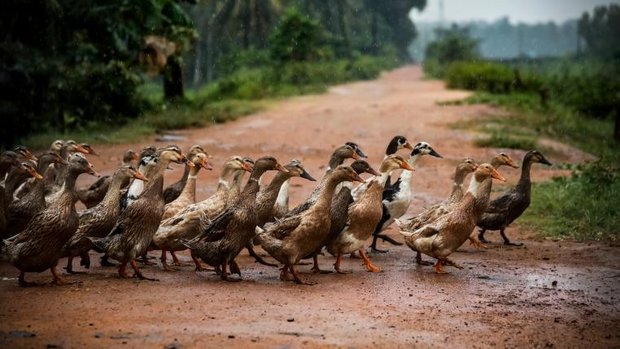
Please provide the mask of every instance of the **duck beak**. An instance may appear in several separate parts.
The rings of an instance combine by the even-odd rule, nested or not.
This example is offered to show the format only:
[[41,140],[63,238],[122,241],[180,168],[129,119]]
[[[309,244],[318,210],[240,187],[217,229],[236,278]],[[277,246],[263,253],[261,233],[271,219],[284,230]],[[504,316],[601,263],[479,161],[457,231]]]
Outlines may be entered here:
[[32,177],[36,179],[34,180],[39,180],[43,179],[43,176],[35,170],[33,170],[32,173]]
[[352,173],[351,176],[351,181],[355,181],[363,183],[364,181],[364,179],[360,177],[357,173]]
[[138,154],[137,153],[133,153],[133,158],[132,156],[133,161],[139,161],[139,159],[140,159]]
[[373,168],[369,167],[366,171],[366,172],[375,176],[380,176],[380,173],[379,173],[375,170]]
[[133,176],[136,180],[137,179],[147,182],[148,180],[141,172],[137,171],[136,170]]
[[190,161],[186,158],[182,159],[183,162],[185,162],[185,164],[191,168],[196,167],[196,165],[191,161]]
[[407,142],[402,146],[407,149],[413,150],[413,146],[408,142]]
[[515,168],[519,168],[519,166],[514,163],[513,159],[509,158],[508,163],[507,161],[507,165],[511,167],[517,169]]
[[25,149],[22,152],[22,154],[26,159],[34,161],[38,161],[38,158],[32,154],[29,150]]
[[84,154],[89,154],[89,151],[81,145],[78,144],[76,147],[76,151]]
[[356,154],[362,159],[363,159],[367,158],[366,154],[360,149],[358,147],[355,151]]
[[491,175],[492,178],[502,181],[506,181],[506,179],[495,169],[493,169]]
[[414,168],[406,161],[404,161],[400,163],[400,167],[405,170],[414,171]]
[[280,164],[278,164],[280,163],[276,164],[276,170],[286,173],[289,173],[289,171],[284,167]]
[[99,156],[99,152],[98,154],[92,147],[89,147],[84,149],[87,149],[88,153],[92,155]]
[[360,157],[358,153],[356,152],[358,151],[354,151],[352,155],[352,158],[355,160],[360,160]]
[[552,162],[551,164],[546,158],[542,157],[539,161],[539,163],[546,164],[544,165],[552,166]]
[[433,149],[431,147],[431,150],[429,154],[429,155],[440,158],[444,158],[442,156]]
[[304,170],[302,174],[299,176],[306,179],[310,181],[316,181],[308,172]]
[[479,165],[480,164],[474,164],[473,166],[473,170],[471,171],[476,171]]
[[207,161],[203,159],[200,164],[201,167],[207,170],[213,170],[213,168]]
[[252,172],[253,168],[251,165],[245,162],[243,162],[241,166],[243,170],[247,171],[248,172]]

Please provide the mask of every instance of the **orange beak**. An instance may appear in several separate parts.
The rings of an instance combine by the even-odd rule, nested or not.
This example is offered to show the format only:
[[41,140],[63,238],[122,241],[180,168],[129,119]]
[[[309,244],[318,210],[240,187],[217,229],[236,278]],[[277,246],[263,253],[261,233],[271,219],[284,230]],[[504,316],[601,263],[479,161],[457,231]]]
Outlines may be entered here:
[[404,161],[400,163],[400,167],[403,169],[411,171],[414,171],[414,168],[406,161]]
[[354,151],[352,155],[352,158],[355,160],[359,160],[360,158],[361,157],[357,154],[358,153]]
[[351,180],[353,181],[362,182],[362,183],[364,182],[363,178],[361,178],[358,174],[354,173],[352,173],[351,176]]
[[200,161],[200,166],[205,169],[208,170],[212,170],[213,168],[207,161],[206,159],[202,159],[201,163]]
[[83,153],[84,154],[89,154],[89,151],[81,145],[78,144],[76,147],[76,151],[79,152]]
[[408,149],[413,150],[413,146],[408,142],[406,142],[403,146],[403,147]]
[[43,176],[37,172],[37,171],[33,169],[31,173],[32,177],[36,179],[36,180],[40,180],[43,179]]
[[289,173],[289,171],[280,164],[278,163],[276,166],[276,168],[277,170],[285,173]]
[[513,159],[509,158],[508,163],[507,161],[507,165],[513,168],[519,168],[519,166],[514,163]]
[[493,169],[491,175],[492,178],[502,181],[506,181],[506,180],[497,170]]
[[137,171],[136,170],[133,176],[134,178],[147,182],[148,180],[141,172]]
[[251,172],[253,169],[253,167],[249,164],[245,162],[244,161],[241,165],[241,168],[246,171],[249,172]]

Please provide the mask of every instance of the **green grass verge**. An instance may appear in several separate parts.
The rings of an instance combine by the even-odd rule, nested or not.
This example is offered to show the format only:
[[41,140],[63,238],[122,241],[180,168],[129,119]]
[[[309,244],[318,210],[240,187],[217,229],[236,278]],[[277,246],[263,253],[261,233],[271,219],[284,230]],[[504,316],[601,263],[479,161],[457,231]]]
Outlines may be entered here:
[[535,184],[532,193],[532,202],[530,207],[517,222],[538,232],[543,236],[573,239],[578,241],[595,240],[618,244],[620,240],[620,169],[620,145],[612,138],[613,122],[609,119],[586,118],[558,103],[551,103],[545,108],[541,107],[538,97],[534,95],[522,94],[512,94],[504,95],[479,92],[464,100],[447,102],[441,104],[487,104],[500,107],[508,111],[508,115],[492,116],[478,120],[458,124],[454,126],[469,128],[488,133],[489,137],[477,141],[478,145],[485,146],[530,149],[536,147],[536,139],[542,136],[560,140],[599,157],[599,161],[588,164],[562,164],[574,172],[570,178],[556,178],[551,181]]

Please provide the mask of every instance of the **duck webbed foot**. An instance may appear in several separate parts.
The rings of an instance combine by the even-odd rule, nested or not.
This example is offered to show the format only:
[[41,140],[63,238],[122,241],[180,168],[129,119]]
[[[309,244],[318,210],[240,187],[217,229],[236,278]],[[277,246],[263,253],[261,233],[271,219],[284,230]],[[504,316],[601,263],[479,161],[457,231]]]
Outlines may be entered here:
[[195,271],[198,272],[206,271],[210,270],[210,269],[203,267],[198,257],[192,251],[191,256],[192,259],[195,265]]
[[289,265],[290,270],[293,275],[294,279],[294,281],[296,284],[305,285],[314,285],[318,284],[316,282],[302,279],[292,265]]
[[381,234],[380,234],[373,236],[373,240],[371,245],[370,246],[372,252],[375,253],[386,253],[390,251],[388,250],[382,250],[377,248],[377,241]]
[[427,266],[433,265],[433,263],[431,262],[422,260],[421,254],[420,252],[416,252],[416,255],[415,260],[418,265],[422,265]]
[[443,261],[440,259],[439,258],[435,264],[434,263],[435,272],[438,274],[448,274],[448,272],[443,269],[444,261]]
[[338,274],[348,274],[352,272],[348,271],[344,271],[340,268],[342,260],[342,254],[338,254],[337,257],[336,261],[334,264],[334,268]]
[[147,253],[146,253],[139,257],[139,259],[140,263],[146,266],[152,266],[156,264],[155,262],[150,262],[152,261],[148,260],[155,257],[149,257]]
[[485,249],[488,247],[482,243],[475,238],[471,236],[468,239],[473,246],[477,249]]
[[53,279],[51,282],[52,285],[56,285],[60,286],[61,285],[65,285],[74,283],[76,282],[67,282],[59,276],[56,270],[56,269],[55,265],[54,267],[50,268],[51,274],[52,272]]
[[90,267],[90,256],[88,252],[86,252],[80,255],[80,266],[85,267],[83,268],[89,269]]
[[381,270],[382,269],[378,267],[373,264],[366,254],[362,248],[361,250],[360,248],[359,253],[363,260],[363,263],[369,272],[380,272]]
[[238,282],[243,281],[239,278],[230,278],[228,275],[228,273],[227,268],[229,263],[226,261],[224,261],[221,265],[221,269],[220,276],[222,280],[229,282]]
[[172,257],[173,261],[172,265],[179,267],[183,266],[183,263],[180,262],[174,251],[170,250],[172,251],[169,251]]
[[502,229],[501,228],[500,233],[504,241],[504,245],[513,246],[523,246],[523,243],[515,243],[510,241],[505,234],[504,229]]
[[149,278],[144,276],[138,268],[135,260],[132,260],[130,263],[134,271],[134,277],[135,277],[141,280],[155,281],[159,281],[158,279],[154,278]]
[[280,268],[280,280],[283,281],[292,281],[292,280],[288,273],[289,269],[288,265],[284,265],[284,266]]
[[174,268],[171,267],[167,262],[166,250],[164,249],[162,249],[162,253],[160,259],[162,267],[163,270],[168,271],[178,271],[178,269]]
[[228,264],[230,269],[230,273],[232,274],[236,274],[240,276],[241,276],[241,273],[240,268],[236,261],[233,258]]
[[444,258],[443,261],[445,265],[448,265],[454,267],[458,269],[464,269],[464,267],[451,260],[447,258]]

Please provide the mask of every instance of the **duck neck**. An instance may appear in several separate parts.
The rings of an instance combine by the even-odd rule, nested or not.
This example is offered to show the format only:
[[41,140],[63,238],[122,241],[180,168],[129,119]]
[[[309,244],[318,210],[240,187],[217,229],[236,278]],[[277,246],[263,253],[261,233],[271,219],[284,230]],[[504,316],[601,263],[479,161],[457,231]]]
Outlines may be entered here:
[[200,166],[196,165],[196,166],[190,169],[188,177],[184,187],[179,197],[186,197],[190,198],[192,202],[195,202],[196,190],[196,186],[197,176],[200,170]]
[[78,200],[77,195],[75,192],[75,184],[78,176],[82,173],[78,170],[68,167],[66,173],[63,184],[62,188],[60,191],[59,199],[53,204],[55,205],[57,204],[62,205],[64,204],[69,205],[73,205]]
[[398,151],[398,141],[394,139],[388,145],[385,152],[385,157],[394,154]]
[[[221,192],[229,189],[230,187],[230,178],[233,177],[234,169],[228,167],[224,167],[219,177],[216,192]],[[242,172],[244,172],[241,170],[237,170]]]
[[459,171],[458,168],[455,172],[454,182],[453,185],[452,190],[449,197],[449,202],[458,202],[463,196],[463,189],[462,185],[468,173],[463,171]]
[[467,193],[471,194],[474,198],[474,211],[477,218],[487,209],[490,197],[491,190],[492,186],[492,177],[486,177],[481,180],[474,175],[471,180],[469,188]]
[[337,186],[342,180],[338,178],[334,177],[329,177],[320,190],[315,204],[309,209],[313,211],[330,212],[332,200]]
[[[411,190],[411,179],[413,175],[413,171],[403,171],[400,176],[401,180],[401,184],[400,191],[404,193],[410,192]],[[408,163],[411,167],[415,167],[414,166],[419,159],[420,155],[421,154],[417,154],[413,156],[412,156],[408,159]]]
[[100,205],[107,208],[111,207],[115,207],[115,206],[120,208],[119,204],[121,196],[121,189],[126,179],[124,175],[119,174],[112,177],[112,180],[108,189]]
[[9,171],[12,165],[12,163],[7,161],[6,162],[0,161],[0,181],[4,179]]
[[285,173],[279,171],[274,177],[267,187],[265,189],[265,193],[267,193],[267,202],[272,202],[273,200],[272,206],[278,196],[278,194],[283,187],[284,183],[288,183],[291,177],[289,173]]
[[8,174],[5,183],[5,199],[8,204],[12,201],[15,190],[29,177],[29,174],[19,167],[14,167],[16,168],[11,169]]
[[334,169],[343,163],[345,159],[344,157],[340,156],[337,154],[332,154],[328,164],[328,171]]
[[245,196],[250,196],[255,197],[258,192],[260,188],[259,180],[266,171],[265,169],[255,167],[251,174],[249,179],[243,190],[242,194]]
[[531,188],[530,169],[531,171],[532,162],[530,157],[526,157],[523,161],[522,165],[520,178],[517,184],[517,188],[521,191],[526,193],[526,195],[530,195]]
[[[189,165],[185,164],[184,169],[183,175],[182,176],[179,181],[185,183],[189,177],[191,168],[190,169]],[[196,168],[195,166],[194,168]]]

